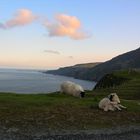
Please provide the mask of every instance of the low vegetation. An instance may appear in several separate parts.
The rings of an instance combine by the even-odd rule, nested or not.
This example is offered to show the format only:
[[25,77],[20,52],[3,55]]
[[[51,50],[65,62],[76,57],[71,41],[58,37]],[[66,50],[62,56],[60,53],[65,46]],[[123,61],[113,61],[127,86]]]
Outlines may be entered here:
[[111,74],[109,74],[105,76],[99,81],[94,90],[95,94],[106,95],[106,93],[115,92],[122,98],[127,99],[133,99],[140,100],[140,71],[132,70],[124,70],[122,71],[117,71]]
[[24,95],[4,93],[0,93],[0,125],[6,128],[15,128],[19,129],[25,133],[30,130],[34,131],[53,130],[84,130],[107,127],[127,125],[140,125],[140,100],[128,100],[122,99],[122,104],[129,108],[126,110],[114,112],[104,112],[98,109],[98,103],[102,96],[96,96],[92,93],[87,93],[86,98],[81,99],[74,97],[57,93],[50,94]]

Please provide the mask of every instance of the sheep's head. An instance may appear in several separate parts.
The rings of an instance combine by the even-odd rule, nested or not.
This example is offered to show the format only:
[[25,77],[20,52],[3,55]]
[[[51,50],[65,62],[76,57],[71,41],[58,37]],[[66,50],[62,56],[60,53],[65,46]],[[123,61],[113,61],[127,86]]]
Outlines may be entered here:
[[117,103],[120,103],[120,100],[117,94],[116,93],[112,93],[108,96],[111,102],[112,101]]
[[80,92],[81,99],[82,98],[86,97],[85,96],[85,92],[84,91]]

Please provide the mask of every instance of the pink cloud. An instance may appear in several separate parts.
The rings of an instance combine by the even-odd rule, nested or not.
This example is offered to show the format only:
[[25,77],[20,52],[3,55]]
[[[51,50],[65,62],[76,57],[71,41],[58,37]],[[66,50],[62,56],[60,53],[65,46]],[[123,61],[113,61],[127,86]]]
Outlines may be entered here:
[[17,11],[13,18],[12,18],[6,22],[4,23],[6,24],[0,24],[0,28],[4,28],[2,29],[7,28],[5,29],[14,27],[19,26],[23,26],[29,24],[30,24],[37,19],[37,16],[33,15],[33,14],[30,10],[26,9],[19,9],[21,10]]
[[[47,29],[49,36],[53,36],[64,37],[64,36],[69,37],[76,40],[85,39],[90,37],[90,35],[89,33],[84,31],[82,27],[81,22],[78,18],[74,16],[70,16],[65,14],[59,14],[55,16],[55,21],[53,22],[51,22],[47,20],[44,24],[44,25]],[[35,16],[30,10],[26,9],[21,9],[16,12],[16,13],[13,17],[4,23],[0,23],[0,28],[3,29],[7,29],[19,26],[24,26],[30,24],[35,21],[38,20],[38,16]]]
[[56,16],[55,19],[56,21],[53,23],[52,23],[48,21],[44,24],[45,26],[46,27],[47,27],[49,34],[49,36],[67,36],[71,38],[76,40],[80,39],[84,39],[89,37],[89,34],[83,31],[82,29],[80,20],[76,17],[75,16],[71,16],[63,14],[60,14]]

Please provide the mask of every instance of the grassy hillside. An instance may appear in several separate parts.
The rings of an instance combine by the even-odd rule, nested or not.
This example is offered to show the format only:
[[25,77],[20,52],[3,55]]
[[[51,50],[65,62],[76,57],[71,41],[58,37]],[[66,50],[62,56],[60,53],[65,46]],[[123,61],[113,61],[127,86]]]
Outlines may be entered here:
[[0,123],[1,127],[3,126],[6,130],[10,128],[14,128],[14,130],[19,130],[25,134],[26,132],[30,132],[30,130],[39,132],[61,130],[83,130],[108,127],[112,127],[126,125],[140,125],[140,100],[128,100],[122,99],[122,104],[129,108],[126,110],[114,112],[104,112],[98,109],[98,101],[102,98],[99,93],[97,97],[92,93],[88,93],[85,99],[81,99],[74,97],[65,95],[58,93],[43,95],[45,94],[31,95],[24,95],[10,94],[0,93]]
[[115,57],[110,60],[105,62],[98,65],[93,68],[91,68],[83,74],[85,75],[86,75],[86,76],[88,80],[92,80],[99,81],[104,75],[112,72],[118,70],[136,69],[140,69],[140,48],[137,49],[126,53],[125,53]]
[[107,93],[113,92],[117,92],[119,95],[128,99],[140,99],[140,71],[130,70],[124,70],[126,71],[122,70],[124,71],[117,71],[113,73],[105,75],[98,83],[95,87],[95,91],[103,94],[105,91],[105,93],[109,92]]

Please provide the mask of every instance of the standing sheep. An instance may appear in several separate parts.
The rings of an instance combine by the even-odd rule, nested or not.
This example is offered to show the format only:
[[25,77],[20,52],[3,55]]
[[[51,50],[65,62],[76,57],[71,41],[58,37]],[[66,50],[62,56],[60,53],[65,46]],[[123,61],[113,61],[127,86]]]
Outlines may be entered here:
[[84,89],[79,85],[69,81],[65,81],[67,82],[62,83],[60,88],[62,89],[60,90],[62,94],[63,93],[71,95],[78,97],[82,97],[82,99],[85,95]]
[[108,95],[108,97],[103,98],[99,103],[99,108],[104,110],[105,111],[110,111],[108,110],[112,111],[115,111],[116,109],[121,110],[121,108],[127,108],[125,107],[120,104],[120,100],[117,94],[115,93],[110,93],[112,94]]

